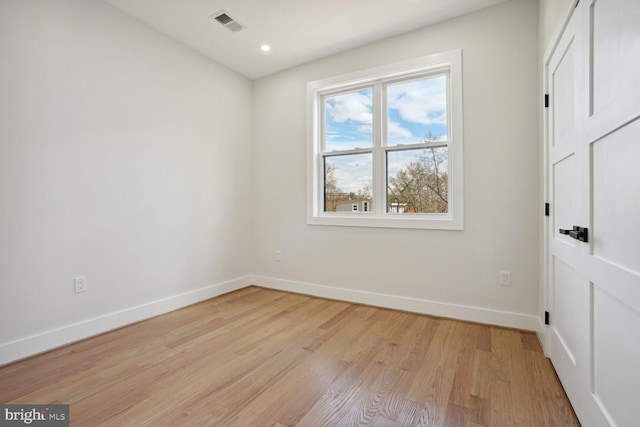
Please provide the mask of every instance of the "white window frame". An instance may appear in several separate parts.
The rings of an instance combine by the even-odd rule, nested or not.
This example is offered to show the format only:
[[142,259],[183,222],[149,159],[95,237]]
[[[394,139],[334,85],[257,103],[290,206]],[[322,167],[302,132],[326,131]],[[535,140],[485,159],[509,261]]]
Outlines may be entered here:
[[[463,158],[462,51],[458,49],[398,63],[307,83],[307,223],[313,225],[459,230],[463,230],[464,223],[463,190]],[[434,74],[448,73],[449,79],[447,110],[448,124],[448,214],[432,214],[422,213],[402,214],[386,212],[386,156],[380,154],[392,150],[382,146],[386,123],[382,116],[387,112],[379,96],[374,95],[373,104],[374,151],[379,150],[373,159],[373,208],[368,212],[349,213],[333,212],[324,212],[324,170],[322,146],[322,135],[323,95],[382,84],[397,79]],[[411,146],[400,146],[405,150]]]

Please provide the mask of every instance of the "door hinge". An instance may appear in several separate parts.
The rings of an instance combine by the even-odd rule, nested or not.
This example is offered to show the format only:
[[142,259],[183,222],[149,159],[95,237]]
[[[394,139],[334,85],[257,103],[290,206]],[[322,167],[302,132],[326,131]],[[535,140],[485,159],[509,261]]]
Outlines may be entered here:
[[549,107],[549,96],[550,95],[546,94],[544,96],[544,107],[547,108]]
[[550,216],[550,205],[549,203],[545,203],[545,216]]
[[547,311],[545,311],[544,321],[545,325],[550,325],[550,313]]

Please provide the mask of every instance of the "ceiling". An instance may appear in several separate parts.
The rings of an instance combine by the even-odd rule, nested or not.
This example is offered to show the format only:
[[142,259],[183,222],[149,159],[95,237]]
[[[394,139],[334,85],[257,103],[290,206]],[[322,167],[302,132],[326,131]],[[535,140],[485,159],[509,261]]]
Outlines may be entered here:
[[[251,79],[259,78],[309,61],[471,12],[505,0],[103,0],[115,7],[239,73]],[[247,29],[234,33],[209,17],[222,10]],[[267,53],[260,51],[260,45],[268,43],[272,49]]]

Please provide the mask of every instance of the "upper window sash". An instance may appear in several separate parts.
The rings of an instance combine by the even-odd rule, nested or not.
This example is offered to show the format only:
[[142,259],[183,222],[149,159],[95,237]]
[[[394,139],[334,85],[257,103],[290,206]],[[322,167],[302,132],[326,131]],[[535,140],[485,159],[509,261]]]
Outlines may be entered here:
[[389,139],[389,122],[391,121],[387,114],[393,109],[388,94],[390,88],[397,87],[410,84],[423,82],[430,85],[437,80],[444,79],[444,90],[445,122],[444,124],[446,131],[444,135],[437,135],[441,141],[450,141],[450,120],[451,114],[450,110],[451,102],[450,78],[449,67],[446,68],[430,69],[420,73],[416,73],[409,76],[396,77],[392,79],[387,79],[383,80],[381,89],[382,95],[382,113],[383,117],[382,124],[382,145],[386,147],[417,145],[432,142],[424,138],[422,142],[414,142],[394,143]]
[[[366,149],[371,149],[375,144],[373,133],[373,112],[374,108],[373,101],[375,89],[373,85],[369,84],[340,90],[324,91],[318,96],[319,110],[322,113],[318,131],[321,137],[320,151],[324,153]],[[345,127],[344,123],[353,123],[357,118],[361,123],[364,117],[365,121],[370,116],[369,121],[370,129],[368,133],[364,130],[356,128],[349,129],[349,135],[339,135],[333,132],[338,126]],[[349,144],[343,139],[348,136],[360,139],[360,144]],[[354,112],[349,111],[348,105],[354,103],[362,106],[362,110]],[[328,133],[335,137],[328,139]],[[333,114],[326,114],[329,109]],[[355,113],[359,117],[351,117]]]

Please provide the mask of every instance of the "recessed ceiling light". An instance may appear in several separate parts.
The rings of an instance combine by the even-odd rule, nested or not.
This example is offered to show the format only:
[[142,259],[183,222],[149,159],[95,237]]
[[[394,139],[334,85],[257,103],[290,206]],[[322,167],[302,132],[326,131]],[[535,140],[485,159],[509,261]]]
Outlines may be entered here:
[[267,44],[263,44],[260,46],[260,50],[263,52],[269,52],[271,50],[271,46]]

